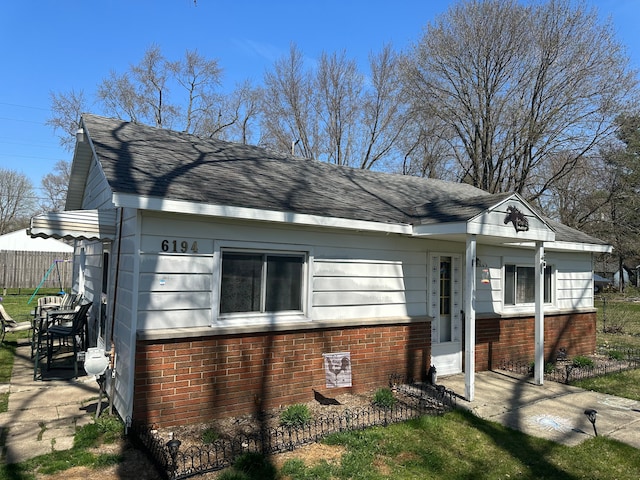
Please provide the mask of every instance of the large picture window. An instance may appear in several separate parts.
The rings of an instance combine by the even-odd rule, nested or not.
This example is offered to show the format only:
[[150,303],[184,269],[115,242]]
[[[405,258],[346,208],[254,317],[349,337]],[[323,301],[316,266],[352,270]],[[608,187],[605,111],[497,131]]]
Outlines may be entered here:
[[305,262],[305,254],[283,253],[246,252],[229,251],[222,253],[222,270],[220,304],[220,313],[225,314],[249,312],[266,313],[289,311],[302,311],[303,307],[302,295],[303,287],[303,274]]
[[[504,298],[505,305],[514,305],[535,303],[535,268],[528,266],[521,266],[510,264],[505,265]],[[552,303],[552,267],[546,266],[544,272],[544,303]]]

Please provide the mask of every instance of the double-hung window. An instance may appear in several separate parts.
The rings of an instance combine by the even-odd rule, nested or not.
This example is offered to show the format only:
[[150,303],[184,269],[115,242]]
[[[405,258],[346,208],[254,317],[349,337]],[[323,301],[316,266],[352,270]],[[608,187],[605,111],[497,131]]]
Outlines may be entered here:
[[[530,266],[522,266],[511,264],[506,264],[505,269],[504,292],[504,301],[505,305],[515,305],[535,303],[535,268]],[[552,270],[551,266],[546,266],[544,272],[544,279],[543,283],[544,289],[544,303],[552,303]]]
[[306,260],[306,253],[240,251],[230,250],[222,252],[222,268],[220,298],[220,314],[253,313],[303,312],[303,305],[304,275]]

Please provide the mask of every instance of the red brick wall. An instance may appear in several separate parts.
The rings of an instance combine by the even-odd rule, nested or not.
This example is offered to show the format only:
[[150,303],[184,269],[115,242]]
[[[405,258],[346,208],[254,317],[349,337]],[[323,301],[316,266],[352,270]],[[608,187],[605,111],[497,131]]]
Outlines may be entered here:
[[[533,362],[535,354],[534,336],[535,317],[519,317],[517,318],[485,319],[476,319],[476,370],[481,371],[499,367],[502,360],[509,360],[525,362]],[[596,347],[596,312],[559,315],[545,315],[544,322],[545,332],[544,336],[546,361],[554,361],[560,348],[565,348],[569,356],[592,354]]]
[[[312,388],[330,397],[348,391],[365,392],[388,386],[390,374],[399,373],[418,380],[426,378],[431,354],[430,324],[426,322],[407,325],[394,325],[285,332],[281,333],[204,337],[166,341],[141,341],[137,342],[133,418],[161,426],[205,422],[215,418],[254,412],[268,408],[305,402],[313,399]],[[352,367],[352,388],[326,389],[322,353],[350,351]]]

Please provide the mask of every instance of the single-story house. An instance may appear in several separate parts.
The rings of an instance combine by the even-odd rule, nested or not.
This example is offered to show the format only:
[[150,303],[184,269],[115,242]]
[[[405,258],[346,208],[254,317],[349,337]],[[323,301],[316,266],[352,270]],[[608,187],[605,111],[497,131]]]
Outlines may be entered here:
[[30,234],[75,239],[75,289],[95,304],[90,319],[95,344],[115,354],[106,389],[119,415],[166,426],[197,422],[311,400],[314,388],[330,395],[345,391],[364,392],[388,385],[391,373],[424,380],[431,365],[435,365],[438,376],[465,372],[465,397],[474,400],[475,371],[493,368],[504,360],[536,361],[535,380],[542,384],[543,363],[563,348],[571,355],[594,351],[596,313],[593,302],[593,254],[611,250],[604,242],[542,217],[518,193],[491,195],[469,185],[348,168],[272,152],[268,149],[204,138],[93,115],[83,116],[76,144],[65,212],[33,217]]

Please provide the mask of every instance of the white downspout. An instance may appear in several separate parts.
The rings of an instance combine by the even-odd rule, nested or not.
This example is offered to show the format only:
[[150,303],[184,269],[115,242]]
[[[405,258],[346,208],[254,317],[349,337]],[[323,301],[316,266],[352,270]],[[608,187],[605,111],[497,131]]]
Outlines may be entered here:
[[476,314],[475,310],[476,280],[475,268],[476,262],[476,235],[467,235],[466,242],[466,252],[465,261],[466,265],[465,312],[465,399],[470,402],[474,400],[475,390],[475,352],[476,324],[475,320]]
[[535,263],[535,363],[534,380],[536,385],[542,385],[544,381],[544,278],[545,264],[544,247],[543,242],[536,242]]

